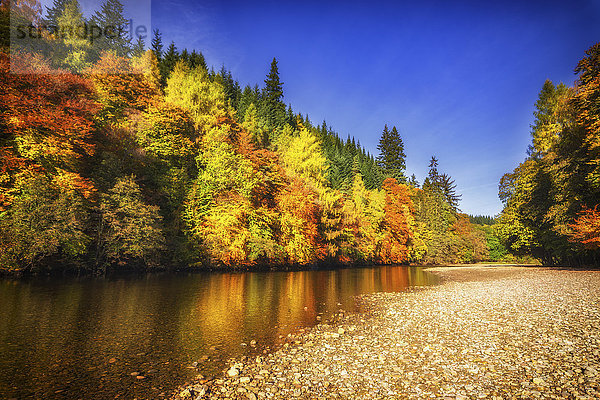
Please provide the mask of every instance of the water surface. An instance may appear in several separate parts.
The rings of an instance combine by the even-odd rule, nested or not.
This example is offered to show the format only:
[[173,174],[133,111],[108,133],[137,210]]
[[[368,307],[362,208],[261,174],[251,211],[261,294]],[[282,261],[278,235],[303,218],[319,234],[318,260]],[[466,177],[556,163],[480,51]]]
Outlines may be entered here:
[[[42,278],[23,280],[0,279],[0,399],[31,399],[37,398],[60,399],[144,399],[168,396],[175,387],[199,373],[210,375],[220,373],[229,358],[255,354],[277,345],[287,334],[315,324],[318,316],[326,317],[337,310],[359,311],[353,297],[360,294],[383,291],[401,291],[410,286],[428,285],[436,282],[435,277],[418,268],[394,266],[317,271],[176,274],[154,274],[113,278]],[[199,362],[199,369],[189,368],[194,361]],[[258,343],[255,347],[247,345],[253,340]],[[136,373],[146,378],[137,380]]]

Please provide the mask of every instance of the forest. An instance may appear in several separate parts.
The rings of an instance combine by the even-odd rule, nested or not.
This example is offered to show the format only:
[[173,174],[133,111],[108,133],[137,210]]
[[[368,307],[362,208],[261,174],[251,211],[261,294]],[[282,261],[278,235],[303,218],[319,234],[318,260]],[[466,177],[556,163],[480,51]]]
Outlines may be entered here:
[[[284,102],[284,88],[276,58],[265,62],[266,77],[260,85],[242,87],[224,66],[217,70],[208,66],[200,49],[178,49],[173,42],[164,47],[160,30],[153,31],[150,45],[119,35],[94,42],[61,32],[82,24],[117,27],[126,21],[120,0],[107,0],[90,19],[86,19],[77,0],[57,0],[45,10],[35,0],[0,5],[0,154],[0,270],[30,272],[69,270],[97,272],[130,268],[246,268],[331,265],[468,263],[485,261],[520,262],[535,259],[547,264],[598,265],[600,238],[600,44],[593,46],[576,66],[577,84],[572,88],[545,82],[537,103],[528,158],[512,172],[501,178],[499,194],[505,208],[498,217],[472,216],[460,212],[456,184],[432,155],[428,175],[422,183],[406,172],[404,145],[398,128],[382,121],[377,155],[370,154],[353,137],[341,138],[327,122],[316,123]],[[32,46],[19,46],[9,41],[17,26],[43,26]]]

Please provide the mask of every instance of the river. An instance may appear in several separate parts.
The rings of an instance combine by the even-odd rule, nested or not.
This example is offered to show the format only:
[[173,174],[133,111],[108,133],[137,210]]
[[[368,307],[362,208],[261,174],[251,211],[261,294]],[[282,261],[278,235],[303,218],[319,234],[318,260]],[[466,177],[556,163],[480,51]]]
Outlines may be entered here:
[[199,373],[209,376],[219,373],[231,357],[252,356],[277,346],[287,334],[313,325],[339,310],[361,312],[353,296],[380,291],[402,291],[409,287],[435,284],[437,279],[420,268],[397,266],[385,266],[312,271],[157,274],[112,277],[0,279],[0,399],[147,399],[168,396],[175,387]]

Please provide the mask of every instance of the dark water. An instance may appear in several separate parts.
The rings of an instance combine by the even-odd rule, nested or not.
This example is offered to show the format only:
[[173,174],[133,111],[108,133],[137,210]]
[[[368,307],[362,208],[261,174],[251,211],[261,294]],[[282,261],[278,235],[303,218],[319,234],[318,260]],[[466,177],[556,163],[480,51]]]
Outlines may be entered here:
[[[30,398],[65,399],[159,398],[170,393],[177,385],[200,373],[207,375],[216,374],[224,368],[228,358],[254,354],[277,345],[282,337],[303,327],[314,325],[320,312],[326,316],[338,310],[358,311],[352,296],[379,291],[401,291],[408,287],[435,283],[435,278],[418,268],[398,267],[378,267],[321,271],[229,273],[200,273],[181,275],[148,275],[107,279],[91,278],[67,279],[0,280],[0,399],[26,399]],[[195,360],[200,362],[198,370],[188,368]],[[257,347],[240,345],[257,340]],[[141,380],[132,375],[135,371],[146,378]]]

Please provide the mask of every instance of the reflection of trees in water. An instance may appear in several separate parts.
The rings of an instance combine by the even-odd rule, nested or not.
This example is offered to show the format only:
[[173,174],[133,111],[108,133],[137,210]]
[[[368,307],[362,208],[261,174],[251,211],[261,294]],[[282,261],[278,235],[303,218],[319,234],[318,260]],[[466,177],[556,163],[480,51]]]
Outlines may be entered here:
[[[410,285],[423,285],[429,283],[429,276],[420,269],[401,267],[377,267],[314,271],[193,274],[184,276],[151,276],[114,280],[81,279],[59,284],[50,281],[18,282],[3,281],[0,287],[0,393],[9,397],[54,395],[55,390],[65,389],[64,394],[85,392],[95,393],[97,398],[114,397],[117,393],[130,397],[149,397],[152,387],[169,386],[174,379],[186,380],[193,371],[184,368],[205,356],[210,357],[200,371],[219,372],[227,358],[249,353],[253,350],[239,345],[255,339],[261,348],[278,342],[278,337],[315,323],[318,312],[355,311],[353,296],[378,291],[398,291]],[[129,375],[133,370],[147,375],[147,380],[139,381]]]

